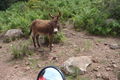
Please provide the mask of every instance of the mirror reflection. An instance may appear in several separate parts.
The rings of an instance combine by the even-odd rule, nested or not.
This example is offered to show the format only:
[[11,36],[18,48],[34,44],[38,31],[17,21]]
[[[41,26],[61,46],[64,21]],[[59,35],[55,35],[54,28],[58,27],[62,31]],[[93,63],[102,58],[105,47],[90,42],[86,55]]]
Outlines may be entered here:
[[42,74],[39,78],[39,80],[63,80],[63,78],[60,72],[57,70],[53,68],[45,68],[47,69],[43,70],[41,74]]

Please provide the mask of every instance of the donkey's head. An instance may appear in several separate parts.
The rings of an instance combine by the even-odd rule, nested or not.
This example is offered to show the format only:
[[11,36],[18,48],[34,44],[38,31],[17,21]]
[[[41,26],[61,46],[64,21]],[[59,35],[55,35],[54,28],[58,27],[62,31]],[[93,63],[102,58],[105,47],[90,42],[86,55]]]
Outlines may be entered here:
[[53,27],[53,33],[55,33],[55,34],[59,31],[60,27],[58,22],[61,15],[60,11],[59,14],[55,16],[52,16],[50,13],[49,15],[52,19],[51,18],[51,23]]

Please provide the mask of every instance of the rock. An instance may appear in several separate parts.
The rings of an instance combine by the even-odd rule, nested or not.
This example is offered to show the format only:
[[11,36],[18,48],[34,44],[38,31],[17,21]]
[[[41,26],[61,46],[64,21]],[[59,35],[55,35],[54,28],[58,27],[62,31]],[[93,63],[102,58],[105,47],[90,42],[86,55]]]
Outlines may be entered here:
[[54,57],[51,58],[51,60],[56,61],[58,61],[58,58],[54,56]]
[[96,59],[91,60],[95,63],[96,63],[100,62]]
[[113,65],[114,64],[117,63],[113,60],[111,61]]
[[108,43],[104,43],[104,45],[110,45]]
[[97,72],[98,70],[99,69],[94,68],[96,69],[94,69],[92,70]]
[[117,65],[116,64],[112,64],[113,69],[114,68],[117,68]]
[[25,65],[29,65],[29,62],[25,62]]
[[95,71],[97,72],[100,68],[100,66],[97,66],[97,67],[92,70]]
[[30,67],[28,66],[24,68],[26,71],[30,70]]
[[108,68],[107,66],[106,71],[112,71],[112,70],[109,66]]
[[17,38],[21,38],[19,37],[23,36],[23,33],[21,29],[11,29],[9,30],[5,33],[3,42],[9,42]]
[[15,65],[14,68],[18,68],[18,65]]
[[105,73],[103,74],[102,75],[102,79],[105,80],[110,80],[109,77],[109,75]]
[[101,74],[99,73],[97,73],[96,76],[96,78],[101,78]]
[[89,56],[82,56],[78,57],[72,57],[65,61],[63,65],[64,70],[68,72],[65,72],[71,74],[76,73],[76,71],[80,73],[78,74],[84,74],[87,70],[86,69],[92,62],[91,57]]
[[111,44],[113,45],[109,45],[110,49],[116,50],[114,49],[120,49],[120,45],[116,44]]
[[43,67],[39,64],[37,64],[37,67],[39,68]]
[[11,29],[7,31],[4,36],[11,37],[19,37],[23,35],[23,33],[21,29]]

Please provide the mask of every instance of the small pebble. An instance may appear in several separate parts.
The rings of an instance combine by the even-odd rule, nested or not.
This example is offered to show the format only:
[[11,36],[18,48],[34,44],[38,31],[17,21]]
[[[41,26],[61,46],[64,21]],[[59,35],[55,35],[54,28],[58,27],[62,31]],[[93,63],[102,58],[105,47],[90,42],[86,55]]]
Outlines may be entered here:
[[108,67],[107,66],[106,71],[112,71],[112,69]]
[[43,67],[39,64],[37,64],[38,68],[39,68]]
[[96,76],[96,78],[101,78],[101,74],[99,73],[97,73]]
[[113,69],[114,68],[117,68],[117,65],[116,64],[112,64]]
[[18,65],[15,65],[14,68],[18,68]]
[[105,80],[110,80],[108,74],[102,74],[102,79]]
[[30,70],[30,67],[28,66],[26,67],[25,68],[26,71]]

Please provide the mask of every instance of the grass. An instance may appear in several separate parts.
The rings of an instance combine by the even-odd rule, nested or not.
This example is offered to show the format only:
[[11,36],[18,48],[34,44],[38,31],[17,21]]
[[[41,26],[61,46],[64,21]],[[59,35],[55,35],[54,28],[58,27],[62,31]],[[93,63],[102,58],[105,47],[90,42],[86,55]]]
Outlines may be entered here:
[[30,45],[30,41],[25,41],[27,42],[23,42],[16,44],[18,45],[12,45],[11,48],[12,54],[14,59],[17,59],[22,58],[26,56],[32,55],[33,52],[27,47]]
[[81,77],[80,75],[76,77],[72,76],[67,76],[66,74],[66,80],[90,80],[90,78],[85,77]]
[[120,56],[120,52],[116,52],[119,54]]
[[105,42],[105,39],[97,39],[95,40],[99,43]]
[[[119,35],[119,30],[118,32],[120,25],[119,20],[114,19],[113,23],[109,24],[105,24],[105,20],[112,18],[112,17],[109,11],[106,7],[106,6],[110,4],[107,3],[112,3],[113,0],[112,0],[108,2],[105,0],[98,0],[100,1],[94,0],[49,0],[30,0],[27,2],[18,2],[12,5],[5,11],[0,11],[0,32],[3,31],[5,31],[9,29],[19,28],[23,31],[25,35],[28,35],[29,30],[29,26],[33,20],[38,19],[50,19],[49,15],[48,14],[50,13],[54,15],[59,11],[63,14],[62,15],[60,21],[64,23],[69,20],[73,22],[74,24],[75,29],[79,31],[80,30],[86,30],[91,33],[95,34],[108,35],[108,34],[113,35]],[[116,11],[116,13],[119,13],[119,6]],[[115,5],[114,2],[113,4]],[[104,10],[105,8],[106,10]],[[116,1],[117,3],[117,0]]]
[[92,47],[92,41],[88,40],[85,40],[83,49],[85,49],[82,51],[89,51]]
[[4,37],[3,41],[4,43],[8,43],[13,41],[18,40],[23,37]]
[[81,48],[80,47],[76,47],[78,48],[75,48],[75,52],[77,53],[81,52]]
[[37,63],[38,65],[37,59],[29,59],[30,67],[35,69],[36,67],[37,69]]
[[[58,33],[54,35],[53,39],[53,43],[62,43],[67,39],[63,33],[64,32],[58,32]],[[46,36],[44,37],[45,43],[48,43],[48,37]]]

